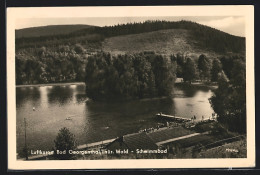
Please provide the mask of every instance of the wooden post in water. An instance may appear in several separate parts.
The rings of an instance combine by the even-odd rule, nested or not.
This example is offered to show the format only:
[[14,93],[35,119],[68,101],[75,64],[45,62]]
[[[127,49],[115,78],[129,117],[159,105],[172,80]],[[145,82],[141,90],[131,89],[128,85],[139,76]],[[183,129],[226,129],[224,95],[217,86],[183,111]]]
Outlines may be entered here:
[[25,152],[26,160],[28,160],[28,152],[27,148],[26,135],[26,118],[24,118],[24,122],[25,132]]

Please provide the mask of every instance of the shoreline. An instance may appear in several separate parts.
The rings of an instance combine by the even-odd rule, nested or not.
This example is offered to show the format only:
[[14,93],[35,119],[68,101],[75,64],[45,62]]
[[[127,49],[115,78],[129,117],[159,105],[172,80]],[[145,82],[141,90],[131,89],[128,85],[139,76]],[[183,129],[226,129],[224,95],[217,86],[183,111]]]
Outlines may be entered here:
[[[51,83],[41,84],[37,84],[21,85],[16,85],[16,88],[25,87],[37,87],[52,86],[60,86],[75,85],[82,85],[86,83],[84,82],[62,82],[64,83],[60,82],[62,83]],[[195,82],[191,84],[188,85],[203,86],[213,87],[217,88],[217,85],[215,84],[207,84],[209,85],[199,82]],[[175,82],[175,84],[187,84],[184,82]]]
[[61,86],[76,85],[82,85],[86,83],[82,82],[68,82],[66,83],[55,83],[41,84],[37,84],[23,85],[16,85],[16,88],[25,87],[37,87],[52,86]]
[[214,89],[218,88],[218,84],[216,83],[212,83],[208,84],[201,82],[192,82],[191,84],[184,82],[178,82],[174,84],[179,85],[184,85],[185,84],[191,86],[204,86],[214,88],[216,88]]

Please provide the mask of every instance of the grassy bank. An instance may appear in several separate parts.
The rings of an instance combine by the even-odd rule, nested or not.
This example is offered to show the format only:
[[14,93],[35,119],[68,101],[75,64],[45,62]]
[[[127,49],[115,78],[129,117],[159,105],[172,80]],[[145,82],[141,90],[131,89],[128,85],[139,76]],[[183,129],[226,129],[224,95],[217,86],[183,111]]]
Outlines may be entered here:
[[205,150],[202,150],[198,155],[199,158],[246,158],[247,156],[247,147],[246,140],[244,137],[244,139],[230,143],[225,144],[221,146]]

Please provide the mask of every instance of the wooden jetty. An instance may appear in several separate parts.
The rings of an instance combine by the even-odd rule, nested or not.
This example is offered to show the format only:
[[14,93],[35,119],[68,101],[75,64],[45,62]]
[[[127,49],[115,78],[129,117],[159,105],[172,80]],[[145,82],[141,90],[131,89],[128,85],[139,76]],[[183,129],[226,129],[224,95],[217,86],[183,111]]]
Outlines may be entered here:
[[175,121],[186,122],[191,121],[191,119],[177,116],[169,115],[161,113],[157,113],[159,114],[156,114],[156,116],[164,119],[174,120]]

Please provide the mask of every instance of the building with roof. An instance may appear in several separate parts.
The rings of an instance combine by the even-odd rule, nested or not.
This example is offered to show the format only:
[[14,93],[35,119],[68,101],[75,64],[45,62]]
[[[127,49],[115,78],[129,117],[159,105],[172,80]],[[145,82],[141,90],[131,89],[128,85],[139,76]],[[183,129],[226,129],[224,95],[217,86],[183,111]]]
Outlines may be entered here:
[[196,133],[193,131],[186,129],[182,127],[174,127],[172,128],[160,128],[160,129],[149,132],[144,132],[125,135],[124,136],[120,137],[109,144],[107,145],[106,149],[112,150],[121,149],[129,149],[130,151],[134,151],[137,149],[143,149],[154,150],[164,146],[164,144],[165,144],[195,136],[200,134],[201,133]]
[[123,149],[129,149],[130,151],[134,151],[137,149],[141,149],[139,148],[146,149],[151,149],[149,150],[157,149],[158,147],[154,142],[147,134],[148,133],[143,132],[141,133],[137,133],[125,135],[121,137],[120,137],[109,144],[108,144],[106,148],[110,150]]

